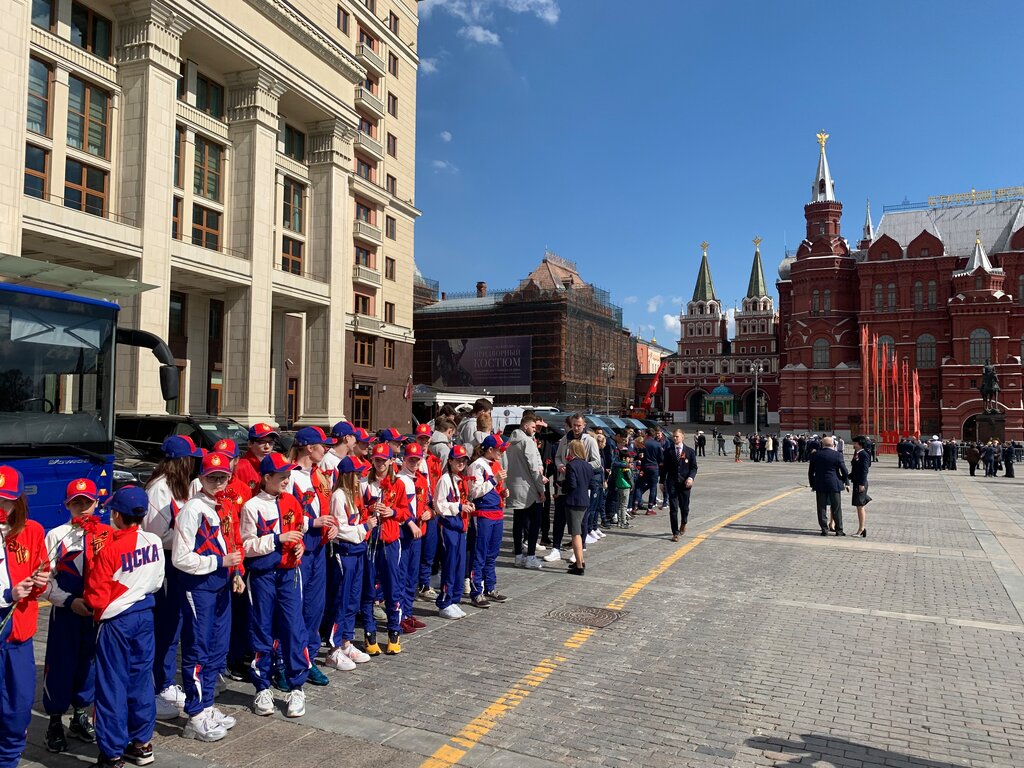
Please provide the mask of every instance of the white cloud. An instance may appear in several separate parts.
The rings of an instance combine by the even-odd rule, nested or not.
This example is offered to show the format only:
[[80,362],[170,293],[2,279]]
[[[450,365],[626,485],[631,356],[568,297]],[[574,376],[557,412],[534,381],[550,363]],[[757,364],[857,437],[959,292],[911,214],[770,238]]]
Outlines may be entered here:
[[518,13],[531,13],[540,19],[548,23],[553,25],[558,22],[560,14],[560,9],[558,3],[554,0],[506,0],[509,10]]
[[440,133],[440,138],[443,142],[448,143],[452,142],[453,137],[450,131],[445,130]]
[[628,305],[636,304],[639,300],[637,296],[633,295],[629,295],[623,299],[623,304]]
[[673,333],[675,338],[678,338],[680,334],[680,320],[679,316],[665,313],[662,317],[663,325],[666,331]]
[[650,313],[655,313],[664,301],[664,297],[660,295],[657,295],[652,297],[647,300],[647,311]]
[[458,32],[459,36],[464,38],[471,42],[483,45],[501,46],[501,41],[498,34],[479,25],[475,24],[471,24],[463,27]]
[[420,17],[429,17],[435,9],[441,9],[468,24],[478,23],[492,20],[496,10],[506,10],[510,12],[531,14],[549,24],[556,24],[560,16],[560,8],[557,0],[420,0],[418,8]]
[[673,296],[670,300],[671,304],[676,305],[682,305],[684,301],[683,296]]
[[457,167],[449,161],[434,159],[431,164],[435,171],[436,172],[444,172],[452,174],[456,174],[459,172]]
[[419,64],[419,74],[428,75],[436,73],[438,70],[438,58],[433,58],[425,57],[420,59]]

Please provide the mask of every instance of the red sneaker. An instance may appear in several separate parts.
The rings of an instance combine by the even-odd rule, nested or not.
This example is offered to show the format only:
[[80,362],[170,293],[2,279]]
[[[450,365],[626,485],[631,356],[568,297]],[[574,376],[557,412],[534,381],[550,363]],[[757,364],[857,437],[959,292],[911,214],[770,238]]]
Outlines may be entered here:
[[657,515],[657,511],[653,509],[648,509],[645,514],[649,516],[656,515]]
[[427,625],[416,617],[409,617],[409,620],[415,628],[425,628]]
[[415,632],[416,628],[411,619],[407,618],[402,620],[400,626],[402,630],[405,634],[411,634]]

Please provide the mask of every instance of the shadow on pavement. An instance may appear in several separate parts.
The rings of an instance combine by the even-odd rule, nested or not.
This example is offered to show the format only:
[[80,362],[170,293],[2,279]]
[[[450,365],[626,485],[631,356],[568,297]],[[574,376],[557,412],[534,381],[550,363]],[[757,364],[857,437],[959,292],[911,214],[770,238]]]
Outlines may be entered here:
[[815,524],[814,529],[806,528],[796,528],[781,526],[758,525],[734,523],[725,527],[725,530],[750,531],[749,532],[793,535],[820,536],[820,531]]
[[803,741],[794,741],[776,737],[762,737],[747,739],[746,746],[768,752],[792,754],[791,759],[775,758],[774,766],[805,765],[819,761],[830,764],[845,765],[855,763],[866,768],[873,766],[900,766],[904,768],[960,768],[964,763],[953,763],[917,757],[901,752],[878,748],[829,735],[818,735],[804,734],[798,737]]

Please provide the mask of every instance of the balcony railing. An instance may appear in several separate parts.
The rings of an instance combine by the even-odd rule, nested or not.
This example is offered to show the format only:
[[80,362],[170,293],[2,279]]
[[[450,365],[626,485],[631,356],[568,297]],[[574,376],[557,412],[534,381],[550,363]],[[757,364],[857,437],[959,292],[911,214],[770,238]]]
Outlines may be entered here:
[[353,271],[353,279],[365,285],[379,287],[382,285],[382,279],[379,271],[370,267],[355,263]]
[[355,89],[355,99],[357,104],[361,104],[373,112],[381,118],[385,114],[383,102],[377,96],[373,94],[367,89],[363,87],[360,87]]
[[356,47],[356,58],[363,64],[376,71],[379,75],[383,76],[387,74],[386,64],[382,57],[367,44],[363,43],[359,43]]
[[360,219],[356,219],[354,223],[354,235],[362,238],[376,244],[382,244],[382,236],[381,229],[371,224]]
[[378,140],[361,131],[358,131],[354,142],[356,147],[362,148],[375,156],[379,159],[383,159],[384,154],[382,145]]

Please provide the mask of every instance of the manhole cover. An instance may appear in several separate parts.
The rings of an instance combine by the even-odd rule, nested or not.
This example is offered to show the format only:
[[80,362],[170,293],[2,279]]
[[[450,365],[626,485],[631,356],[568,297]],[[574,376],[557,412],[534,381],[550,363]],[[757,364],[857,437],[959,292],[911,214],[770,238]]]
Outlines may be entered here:
[[549,612],[548,617],[553,618],[569,623],[598,628],[605,628],[622,616],[623,612],[602,608],[570,604]]

